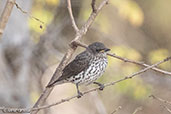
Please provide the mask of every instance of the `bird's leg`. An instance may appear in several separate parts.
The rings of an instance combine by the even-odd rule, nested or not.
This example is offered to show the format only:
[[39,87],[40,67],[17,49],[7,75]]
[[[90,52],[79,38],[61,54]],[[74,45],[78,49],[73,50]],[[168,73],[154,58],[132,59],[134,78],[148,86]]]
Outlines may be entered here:
[[99,86],[99,90],[101,90],[101,92],[104,88],[104,84],[102,84],[98,82],[93,82],[93,84],[95,84]]
[[79,87],[77,82],[76,86],[78,95],[77,98],[82,98],[80,97],[84,95],[79,91]]

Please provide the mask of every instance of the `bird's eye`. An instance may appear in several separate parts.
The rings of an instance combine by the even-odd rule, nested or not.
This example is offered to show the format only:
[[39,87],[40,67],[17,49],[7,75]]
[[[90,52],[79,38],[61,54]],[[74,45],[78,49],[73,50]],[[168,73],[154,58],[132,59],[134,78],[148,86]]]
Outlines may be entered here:
[[97,52],[100,52],[100,49],[96,49]]

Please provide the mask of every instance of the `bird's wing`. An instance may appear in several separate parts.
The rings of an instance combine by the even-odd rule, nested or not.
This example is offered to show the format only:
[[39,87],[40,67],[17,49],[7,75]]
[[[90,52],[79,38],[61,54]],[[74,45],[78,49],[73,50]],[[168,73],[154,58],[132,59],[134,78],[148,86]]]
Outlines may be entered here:
[[89,56],[90,56],[88,52],[86,51],[83,52],[76,56],[74,60],[67,65],[63,70],[62,76],[58,79],[60,81],[68,78],[78,74],[82,71],[88,68],[89,63],[90,59]]
[[62,76],[58,79],[54,81],[48,85],[47,86],[47,87],[51,87],[57,84],[58,83],[62,82],[63,81],[68,78],[78,74],[82,71],[88,68],[89,64],[90,58],[89,59],[90,55],[89,52],[85,51],[76,56],[74,60],[69,63],[63,70]]
[[86,51],[83,52],[76,56],[74,60],[69,63],[63,70],[62,76],[58,79],[54,81],[48,85],[47,86],[47,87],[51,87],[63,81],[68,78],[78,74],[82,71],[88,68],[89,63],[90,59],[89,57],[90,57],[89,53]]

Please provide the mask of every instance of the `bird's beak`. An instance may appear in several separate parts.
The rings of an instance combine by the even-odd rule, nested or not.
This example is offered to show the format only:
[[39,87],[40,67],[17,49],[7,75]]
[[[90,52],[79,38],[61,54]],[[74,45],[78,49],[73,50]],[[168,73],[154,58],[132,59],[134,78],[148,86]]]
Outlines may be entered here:
[[104,51],[107,52],[111,50],[109,48],[105,48]]

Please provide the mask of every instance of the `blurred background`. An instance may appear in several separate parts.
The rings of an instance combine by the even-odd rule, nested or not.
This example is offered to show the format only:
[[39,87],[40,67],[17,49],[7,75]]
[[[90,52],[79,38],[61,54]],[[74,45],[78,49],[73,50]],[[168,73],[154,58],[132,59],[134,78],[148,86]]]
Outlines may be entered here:
[[[52,75],[66,51],[69,43],[74,37],[75,33],[72,27],[67,8],[66,0],[16,0],[16,2],[23,10],[28,12],[26,15],[14,6],[13,10],[2,37],[0,44],[0,106],[19,107],[31,107],[36,102]],[[81,40],[83,43],[88,44],[97,41],[103,42],[108,47],[112,49],[111,53],[137,61],[142,61],[148,64],[152,64],[165,58],[170,55],[171,47],[171,13],[170,0],[110,0],[108,5],[104,7],[87,33]],[[141,111],[137,112],[137,114],[169,114],[169,112],[158,102],[149,98],[149,95],[153,94],[169,101],[171,101],[171,80],[170,76],[161,74],[150,70],[133,79],[124,81],[116,85],[105,88],[103,92],[99,91],[90,93],[84,96],[80,99],[75,99],[60,105],[38,112],[41,114],[101,114],[111,114],[119,105],[123,108],[115,113],[119,114],[133,114],[138,107],[142,107]],[[140,70],[142,67],[121,61],[114,58],[108,57],[109,61],[109,64],[105,73],[98,81],[104,83],[115,81]],[[73,13],[79,28],[83,25],[91,13],[91,0],[72,0]],[[76,89],[74,84],[64,84],[62,85],[56,86],[48,98],[47,104],[51,104],[62,99],[76,94]],[[169,71],[171,71],[171,62],[169,61],[159,66],[159,68]],[[1,15],[7,0],[0,0],[0,13]],[[96,86],[94,85],[87,86],[82,86],[80,91],[84,91]],[[44,22],[43,24],[28,15],[30,14]],[[76,55],[83,50],[80,46],[74,54]],[[97,0],[97,6],[101,1],[103,0]]]

